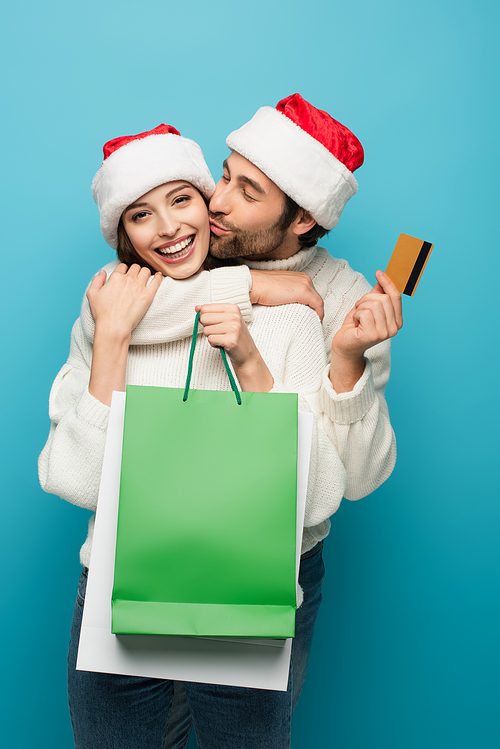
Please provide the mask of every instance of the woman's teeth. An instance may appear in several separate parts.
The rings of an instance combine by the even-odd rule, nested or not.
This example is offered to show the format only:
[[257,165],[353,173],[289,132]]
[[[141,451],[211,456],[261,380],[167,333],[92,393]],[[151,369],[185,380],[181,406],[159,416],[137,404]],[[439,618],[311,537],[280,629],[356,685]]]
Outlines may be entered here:
[[194,240],[194,234],[192,236],[174,245],[164,248],[157,248],[156,252],[163,256],[174,257],[180,257],[188,251],[192,244]]

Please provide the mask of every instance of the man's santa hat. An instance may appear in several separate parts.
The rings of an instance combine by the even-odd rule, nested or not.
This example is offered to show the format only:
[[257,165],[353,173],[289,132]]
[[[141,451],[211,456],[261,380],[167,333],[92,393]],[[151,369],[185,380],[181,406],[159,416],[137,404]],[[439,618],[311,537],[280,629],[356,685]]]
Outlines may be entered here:
[[182,137],[174,127],[162,124],[152,130],[135,135],[119,137],[108,142],[103,146],[104,160],[92,183],[92,195],[99,208],[102,234],[107,243],[113,248],[117,248],[117,230],[121,215],[126,208],[140,197],[156,187],[172,181],[184,180],[195,186],[206,198],[210,198],[215,189],[215,183],[206,164],[200,147],[192,140]]
[[297,93],[284,99],[274,108],[268,106],[260,108],[251,120],[228,136],[226,142],[229,148],[243,156],[256,166],[301,207],[308,211],[320,226],[328,230],[336,226],[346,202],[357,192],[358,184],[352,173],[363,163],[363,149],[359,141],[348,128],[332,118],[328,113],[314,107]]

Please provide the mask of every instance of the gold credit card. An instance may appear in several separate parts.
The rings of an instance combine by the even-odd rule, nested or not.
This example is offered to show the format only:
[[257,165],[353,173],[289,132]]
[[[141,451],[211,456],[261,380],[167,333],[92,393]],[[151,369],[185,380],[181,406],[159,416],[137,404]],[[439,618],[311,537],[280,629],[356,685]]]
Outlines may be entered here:
[[433,247],[434,246],[430,243],[402,233],[400,235],[385,272],[394,284],[400,293],[413,296]]

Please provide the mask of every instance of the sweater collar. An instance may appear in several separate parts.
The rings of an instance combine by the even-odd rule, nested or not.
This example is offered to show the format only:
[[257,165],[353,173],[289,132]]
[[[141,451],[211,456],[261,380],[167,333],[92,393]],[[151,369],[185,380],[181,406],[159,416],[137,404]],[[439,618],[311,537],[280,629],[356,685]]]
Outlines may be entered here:
[[262,261],[242,259],[244,264],[246,264],[249,268],[258,270],[301,271],[305,268],[313,261],[318,251],[318,246],[301,250],[295,254],[288,258],[280,260],[272,260]]

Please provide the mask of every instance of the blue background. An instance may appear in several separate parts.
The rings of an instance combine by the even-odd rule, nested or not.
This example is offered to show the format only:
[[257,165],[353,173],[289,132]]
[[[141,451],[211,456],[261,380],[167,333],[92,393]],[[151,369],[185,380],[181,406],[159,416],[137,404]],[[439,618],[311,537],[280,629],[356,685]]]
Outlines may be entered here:
[[1,597],[3,698],[2,738],[6,747],[68,748],[72,741],[65,694],[65,657],[79,568],[78,550],[86,535],[87,513],[39,490],[35,462],[48,433],[47,401],[51,382],[67,356],[70,332],[88,279],[114,254],[102,239],[89,187],[107,139],[169,123],[201,143],[216,178],[226,154],[225,135],[251,117],[257,108],[296,91],[350,127],[365,145],[366,163],[357,173],[360,189],[325,245],[369,278],[386,263],[401,230],[436,244],[415,297],[404,301],[405,326],[393,343],[393,372],[387,395],[398,440],[399,459],[391,479],[369,499],[341,505],[326,546],[327,579],[307,683],[294,719],[294,746],[385,749],[498,747],[499,494],[496,477],[498,415],[497,251],[498,179],[498,9],[493,3],[431,0],[416,3],[358,0],[347,3],[254,0],[240,6],[230,2],[144,3],[87,0],[83,3],[29,1],[4,8],[1,50],[4,79],[2,134],[2,330],[3,366]]

